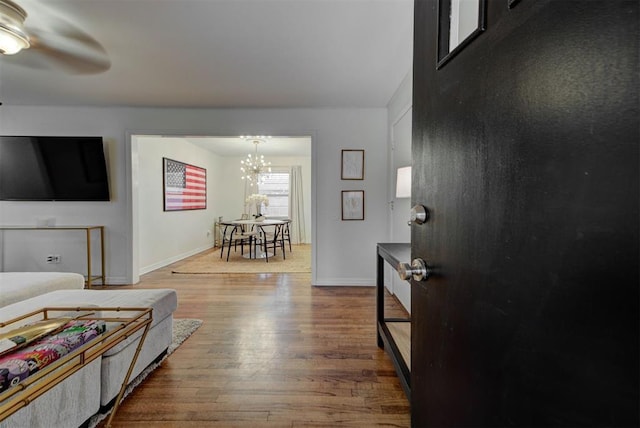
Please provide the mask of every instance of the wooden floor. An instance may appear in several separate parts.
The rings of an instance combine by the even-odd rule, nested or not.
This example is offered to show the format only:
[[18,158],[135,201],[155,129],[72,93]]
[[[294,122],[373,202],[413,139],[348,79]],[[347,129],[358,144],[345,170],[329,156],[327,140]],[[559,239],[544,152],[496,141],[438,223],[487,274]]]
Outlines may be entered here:
[[[146,275],[132,289],[173,288],[177,290],[179,306],[174,316],[178,318],[198,318],[204,321],[203,326],[181,346],[124,401],[113,422],[113,427],[341,427],[410,427],[409,405],[388,355],[376,346],[375,287],[311,287],[309,274],[252,274],[172,275],[170,271],[185,260]],[[390,303],[386,313],[404,315],[403,310]]]

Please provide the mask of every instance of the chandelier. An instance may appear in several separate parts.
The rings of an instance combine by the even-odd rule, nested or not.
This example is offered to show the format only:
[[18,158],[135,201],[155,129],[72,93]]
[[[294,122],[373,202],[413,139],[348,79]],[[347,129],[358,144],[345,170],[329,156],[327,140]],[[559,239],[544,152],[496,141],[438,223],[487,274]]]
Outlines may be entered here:
[[258,145],[271,137],[269,136],[241,136],[240,138],[250,141],[254,144],[254,154],[249,153],[246,158],[240,162],[241,164],[242,179],[247,181],[252,188],[256,184],[263,184],[264,178],[261,174],[265,172],[271,172],[270,162],[268,162],[264,159],[264,155],[258,155]]

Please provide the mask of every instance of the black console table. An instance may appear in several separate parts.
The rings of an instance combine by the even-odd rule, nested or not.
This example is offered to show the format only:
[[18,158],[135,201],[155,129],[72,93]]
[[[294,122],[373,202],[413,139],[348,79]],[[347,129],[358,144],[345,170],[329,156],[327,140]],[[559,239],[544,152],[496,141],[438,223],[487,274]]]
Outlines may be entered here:
[[408,398],[410,399],[410,336],[411,320],[407,318],[386,318],[384,312],[384,262],[388,262],[395,271],[401,262],[407,262],[411,260],[411,245],[407,243],[378,243],[377,248],[377,274],[376,279],[377,297],[376,301],[377,317],[377,338],[378,346],[387,350],[391,358],[402,385]]

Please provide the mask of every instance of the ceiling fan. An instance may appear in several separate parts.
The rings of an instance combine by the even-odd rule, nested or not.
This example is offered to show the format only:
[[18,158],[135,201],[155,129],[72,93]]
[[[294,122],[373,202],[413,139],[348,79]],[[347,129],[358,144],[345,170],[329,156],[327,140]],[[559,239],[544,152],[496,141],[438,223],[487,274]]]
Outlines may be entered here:
[[103,72],[110,68],[111,62],[105,49],[98,41],[57,13],[42,2],[23,0],[23,4],[30,4],[29,13],[19,5],[11,0],[0,0],[0,58],[9,63],[33,68],[46,69],[58,69],[75,74],[95,74]]

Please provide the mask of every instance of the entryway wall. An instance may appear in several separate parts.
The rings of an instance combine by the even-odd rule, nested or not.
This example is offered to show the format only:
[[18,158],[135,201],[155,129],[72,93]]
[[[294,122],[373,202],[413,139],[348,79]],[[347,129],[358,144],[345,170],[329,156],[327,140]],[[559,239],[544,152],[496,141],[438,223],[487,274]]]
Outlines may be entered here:
[[[139,280],[139,266],[137,258],[138,240],[133,225],[133,215],[137,213],[132,205],[132,182],[136,181],[131,148],[133,135],[184,135],[187,131],[200,135],[239,135],[253,133],[268,133],[272,135],[310,135],[312,139],[313,209],[312,262],[314,266],[311,280],[313,285],[334,286],[372,286],[375,282],[375,245],[388,239],[388,131],[387,108],[211,109],[167,108],[163,109],[119,107],[1,106],[0,121],[3,125],[2,132],[11,135],[99,135],[104,137],[109,167],[111,201],[96,203],[18,202],[0,201],[0,214],[3,224],[35,223],[34,217],[55,217],[58,224],[99,224],[105,226],[107,284],[136,284]],[[342,149],[365,149],[365,179],[359,182],[340,180],[340,157]],[[365,190],[365,221],[341,221],[341,190]],[[71,260],[75,254],[64,254],[65,259]]]

